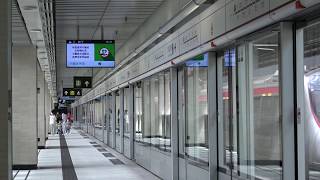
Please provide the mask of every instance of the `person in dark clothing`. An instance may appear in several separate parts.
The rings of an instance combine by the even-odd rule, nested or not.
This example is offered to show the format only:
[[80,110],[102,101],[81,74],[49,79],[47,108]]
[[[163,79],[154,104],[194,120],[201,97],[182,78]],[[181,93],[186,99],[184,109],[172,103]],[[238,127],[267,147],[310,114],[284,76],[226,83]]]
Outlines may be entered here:
[[58,128],[57,133],[59,134],[63,134],[62,125],[62,117],[60,113],[58,112],[56,113],[57,125],[58,126],[57,130]]

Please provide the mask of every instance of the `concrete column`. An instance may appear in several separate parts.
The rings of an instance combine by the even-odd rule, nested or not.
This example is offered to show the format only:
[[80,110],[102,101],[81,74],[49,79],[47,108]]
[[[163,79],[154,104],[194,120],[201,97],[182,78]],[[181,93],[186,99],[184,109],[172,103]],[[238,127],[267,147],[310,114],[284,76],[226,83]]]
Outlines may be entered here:
[[44,73],[41,69],[40,65],[37,62],[37,114],[38,132],[38,147],[39,149],[43,149],[45,148],[46,132],[46,127],[45,108],[45,78]]
[[13,46],[12,69],[12,99],[13,123],[12,127],[13,131],[12,135],[13,137],[13,169],[31,169],[37,167],[37,145],[37,88],[37,81],[36,66],[37,68],[36,49],[31,46]]
[[7,180],[12,179],[11,166],[12,159],[11,152],[11,116],[7,116],[10,114],[11,115],[11,69],[11,0],[0,0],[0,25],[1,23],[0,30],[0,80],[1,84],[0,93],[0,128],[0,179]]

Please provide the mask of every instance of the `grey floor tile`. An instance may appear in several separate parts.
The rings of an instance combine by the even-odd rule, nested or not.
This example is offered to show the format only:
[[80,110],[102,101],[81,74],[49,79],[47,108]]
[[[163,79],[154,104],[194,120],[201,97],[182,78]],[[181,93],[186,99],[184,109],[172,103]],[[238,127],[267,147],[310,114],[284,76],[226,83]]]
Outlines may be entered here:
[[123,165],[124,164],[121,160],[117,159],[108,159],[115,165]]
[[96,149],[100,152],[109,152],[107,150],[102,148],[103,149]]
[[106,157],[115,157],[113,154],[109,153],[101,153]]

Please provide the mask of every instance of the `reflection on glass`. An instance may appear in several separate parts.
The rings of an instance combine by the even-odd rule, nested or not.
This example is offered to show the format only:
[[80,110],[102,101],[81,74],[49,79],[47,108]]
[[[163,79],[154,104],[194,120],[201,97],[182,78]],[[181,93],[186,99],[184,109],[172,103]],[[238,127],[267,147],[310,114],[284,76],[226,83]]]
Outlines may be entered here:
[[115,93],[116,97],[116,127],[115,125],[116,129],[116,134],[119,135],[120,135],[120,94],[118,89]]
[[107,118],[108,128],[108,132],[112,132],[113,131],[112,124],[113,109],[111,108],[113,107],[112,102],[112,94],[108,94],[107,97]]
[[160,141],[160,135],[159,131],[162,127],[160,123],[159,122],[159,77],[156,75],[155,75],[150,78],[150,99],[151,97],[150,109],[151,131],[151,143],[154,147],[155,146],[159,147]]
[[164,99],[164,103],[162,107],[163,111],[160,108],[160,112],[161,114],[163,127],[162,130],[163,144],[161,143],[162,148],[164,148],[169,151],[171,147],[171,85],[170,83],[171,81],[169,72],[168,71],[164,73],[164,90],[162,91],[160,91],[160,97],[163,95]]
[[[229,107],[233,104],[228,102],[230,101],[232,96],[233,96],[232,91],[229,87],[232,87],[232,76],[234,73],[235,66],[233,64],[233,60],[227,59],[234,56],[230,55],[231,51],[226,51],[222,57],[221,56],[223,63],[221,63],[222,69],[222,88],[223,86],[220,96],[219,94],[219,98],[221,98],[222,104],[222,116],[221,114],[223,125],[223,140],[222,144],[224,148],[223,154],[223,164],[229,166],[233,165],[236,156],[233,150],[232,141],[231,137],[232,137],[230,129],[232,129],[232,127],[230,121],[230,114],[232,114],[232,107]],[[231,86],[228,85],[231,83]]]
[[305,109],[305,132],[307,157],[307,175],[310,180],[320,179],[320,153],[319,149],[320,145],[320,30],[320,24],[318,23],[304,29],[304,64],[305,76],[304,74],[305,104],[306,108]]
[[196,161],[203,163],[208,164],[208,109],[207,94],[207,90],[208,72],[207,65],[196,63],[198,61],[202,61],[207,58],[207,54],[205,55],[201,55],[199,60],[199,57],[191,66],[187,61],[185,71],[186,110],[186,145],[185,152],[188,157]]
[[249,71],[252,77],[249,77],[252,88],[250,90],[250,108],[251,118],[248,125],[253,125],[247,128],[252,134],[250,138],[251,140],[250,145],[251,143],[250,151],[255,151],[247,157],[255,167],[255,169],[251,171],[251,174],[259,177],[275,179],[282,179],[282,152],[281,131],[280,108],[279,85],[279,49],[278,34],[275,33],[253,42],[250,45],[252,49],[252,59]]
[[[240,160],[238,170],[239,169],[245,173],[254,177],[260,177],[263,179],[282,179],[282,151],[281,132],[280,109],[279,84],[279,50],[278,33],[273,33],[250,43],[249,44],[249,55],[248,68],[241,67],[242,62],[240,63],[238,69],[245,73],[238,73],[239,77],[248,75],[248,100],[240,96],[247,92],[243,92],[239,91],[239,100],[242,102],[246,102],[249,104],[245,108],[241,107],[239,122],[242,128],[238,131],[239,140],[238,155]],[[238,47],[239,57],[245,60],[245,57],[241,57],[241,52],[245,50]],[[247,146],[243,146],[244,142]],[[249,116],[247,113],[249,109]]]
[[94,100],[94,126],[98,128],[101,128],[102,126],[102,117],[103,119],[102,114],[102,97],[100,97]]
[[185,107],[186,103],[185,100],[185,71],[184,67],[180,67],[178,70],[178,117],[179,129],[178,127],[179,133],[179,155],[184,155],[185,153],[184,148],[185,150]]
[[144,142],[152,146],[164,151],[170,151],[171,145],[171,127],[170,98],[170,79],[169,72],[165,71],[154,75],[146,79],[139,83],[135,87],[135,113],[136,121],[135,119],[136,138],[135,136],[136,141]]
[[127,88],[124,88],[124,110],[123,114],[124,113],[123,117],[124,119],[124,137],[125,137],[129,138],[130,137],[130,133],[129,118],[129,104],[130,98],[129,87],[125,87]]
[[134,90],[134,100],[135,106],[134,104],[135,120],[135,140],[140,142],[143,141],[142,138],[142,116],[143,118],[142,111],[142,91],[141,82],[139,82],[135,85]]
[[80,123],[85,123],[86,115],[85,105],[81,105],[82,111],[82,117],[81,115],[82,118]]
[[142,104],[143,108],[142,112],[143,116],[142,121],[142,134],[143,142],[150,144],[151,142],[151,113],[150,111],[151,105],[150,84],[151,84],[149,79],[144,79],[142,85],[143,83],[142,96]]
[[218,72],[218,90],[218,108],[219,112],[218,126],[219,136],[218,140],[223,148],[219,147],[219,166],[227,170],[226,172],[233,176],[239,176],[244,179],[257,177],[260,179],[282,179],[282,153],[280,109],[279,86],[279,45],[277,33],[272,33],[267,36],[256,40],[225,51],[224,54],[219,56],[218,65],[219,65]]

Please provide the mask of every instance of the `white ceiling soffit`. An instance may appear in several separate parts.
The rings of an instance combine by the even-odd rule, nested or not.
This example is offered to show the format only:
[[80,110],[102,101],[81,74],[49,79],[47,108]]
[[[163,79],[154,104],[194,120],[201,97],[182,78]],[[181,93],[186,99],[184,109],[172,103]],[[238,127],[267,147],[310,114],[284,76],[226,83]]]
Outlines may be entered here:
[[23,17],[30,37],[33,45],[37,47],[37,57],[42,70],[45,72],[45,79],[48,84],[49,89],[51,96],[56,97],[56,79],[55,54],[54,27],[53,22],[54,24],[53,18],[54,20],[53,13],[53,6],[52,1],[48,0],[17,0],[21,13]]

